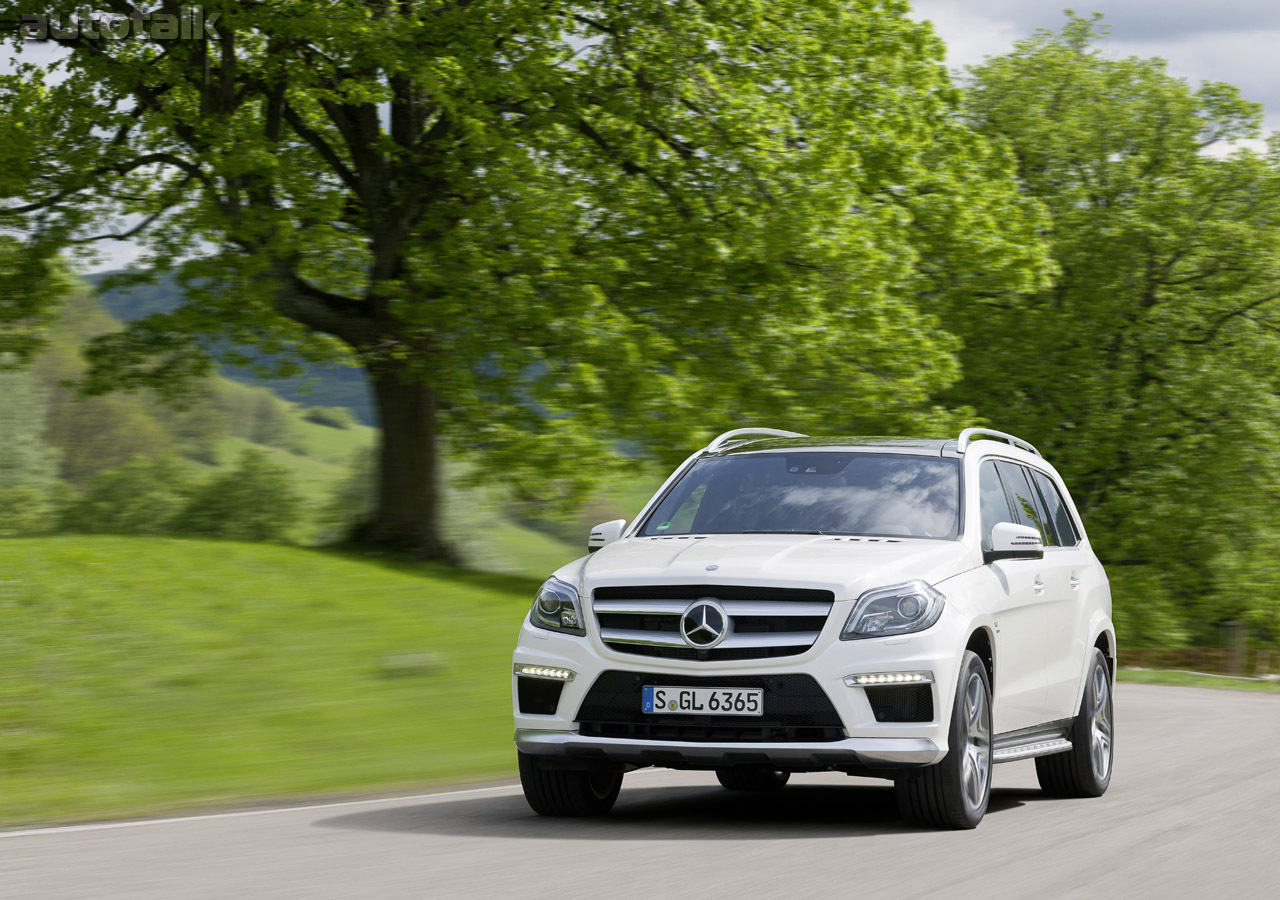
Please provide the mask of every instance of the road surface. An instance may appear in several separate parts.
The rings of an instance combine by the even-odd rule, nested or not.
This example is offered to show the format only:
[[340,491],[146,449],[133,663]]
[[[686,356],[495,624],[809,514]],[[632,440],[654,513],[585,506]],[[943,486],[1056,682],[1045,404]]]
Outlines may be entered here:
[[1117,693],[1117,755],[1111,791],[1101,799],[1061,801],[1040,796],[1031,760],[997,766],[988,818],[971,833],[911,830],[898,820],[889,783],[830,774],[799,776],[783,791],[768,795],[740,795],[721,789],[710,774],[646,770],[629,775],[612,816],[592,821],[543,819],[530,813],[517,787],[508,785],[419,796],[165,820],[0,833],[0,899],[93,898],[238,900],[242,898],[544,898],[789,897],[914,898],[1196,898],[1200,900],[1280,899],[1280,695],[1124,684]]

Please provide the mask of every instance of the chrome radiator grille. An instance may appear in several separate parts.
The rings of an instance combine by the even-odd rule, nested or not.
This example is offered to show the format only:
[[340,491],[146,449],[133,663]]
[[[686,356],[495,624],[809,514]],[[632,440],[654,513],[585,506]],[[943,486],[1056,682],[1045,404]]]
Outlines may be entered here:
[[[826,622],[835,598],[830,591],[717,585],[665,585],[598,588],[593,594],[593,609],[603,642],[615,651],[655,657],[700,660],[753,659],[800,654],[813,645]],[[728,616],[728,634],[710,650],[690,645],[681,634],[680,621],[686,610],[698,600],[715,600]]]

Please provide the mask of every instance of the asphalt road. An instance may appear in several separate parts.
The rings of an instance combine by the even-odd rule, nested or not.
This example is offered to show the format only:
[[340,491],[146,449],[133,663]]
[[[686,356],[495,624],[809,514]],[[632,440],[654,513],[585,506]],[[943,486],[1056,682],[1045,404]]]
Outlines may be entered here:
[[1030,761],[998,765],[986,820],[971,833],[910,830],[898,820],[889,783],[834,775],[801,776],[776,795],[739,795],[721,789],[710,774],[647,770],[629,775],[614,813],[602,821],[540,819],[529,811],[515,785],[413,797],[157,821],[0,833],[0,899],[25,900],[52,898],[211,898],[574,898],[753,897],[960,898],[1280,898],[1280,695],[1127,685],[1119,686],[1117,757],[1111,791],[1101,799],[1064,801],[1041,798]]

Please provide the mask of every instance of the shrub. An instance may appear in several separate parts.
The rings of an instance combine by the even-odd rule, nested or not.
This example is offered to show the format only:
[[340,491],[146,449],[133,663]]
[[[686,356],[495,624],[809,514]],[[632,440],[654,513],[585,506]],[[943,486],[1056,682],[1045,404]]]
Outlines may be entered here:
[[264,453],[250,450],[243,454],[234,469],[215,477],[198,488],[174,523],[175,530],[185,534],[249,541],[284,541],[290,529],[297,525],[300,509],[300,500],[291,483],[288,471],[270,461]]
[[69,531],[131,535],[155,535],[169,533],[176,517],[185,506],[192,491],[192,486],[183,469],[171,459],[152,460],[144,457],[136,457],[123,465],[94,475],[84,495],[67,506],[62,517],[62,528]]
[[30,485],[0,485],[0,538],[42,535],[53,530],[57,522],[56,502],[48,489]]

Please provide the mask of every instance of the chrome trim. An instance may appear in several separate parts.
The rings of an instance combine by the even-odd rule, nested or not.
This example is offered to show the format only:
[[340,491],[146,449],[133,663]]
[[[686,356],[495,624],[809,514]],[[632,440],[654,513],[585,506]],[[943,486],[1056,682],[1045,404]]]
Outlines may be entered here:
[[946,756],[931,740],[922,738],[850,738],[827,742],[751,742],[713,743],[645,740],[583,736],[576,732],[521,729],[515,732],[514,739],[519,752],[540,756],[612,759],[646,765],[664,765],[672,763],[696,763],[708,765],[736,762],[765,762],[824,767],[847,765],[890,768],[931,765]]
[[691,601],[676,599],[600,599],[593,601],[592,611],[596,613],[634,614],[639,615],[682,615]]
[[1072,749],[1073,745],[1068,739],[1056,739],[1048,741],[1011,746],[994,752],[993,757],[993,763],[1002,763],[1067,751]]
[[608,643],[614,643],[653,646],[678,647],[689,649],[731,649],[735,648],[809,646],[816,642],[820,632],[773,632],[732,634],[721,642],[704,648],[692,647],[677,633],[658,632],[642,630],[609,628],[600,630],[602,640]]
[[601,628],[600,633],[601,639],[607,643],[619,643],[635,645],[689,648],[683,639],[677,632],[664,632],[629,629]]
[[[798,648],[800,652],[814,645],[822,630],[736,633],[733,629],[734,620],[750,617],[812,617],[827,620],[834,606],[834,601],[739,600],[722,600],[714,597],[714,587],[708,587],[708,596],[694,601],[673,598],[593,599],[591,608],[602,640],[610,644],[699,649]],[[727,634],[723,639],[705,647],[689,644],[678,630],[665,631],[640,627],[600,627],[600,615],[669,616],[671,625],[677,626],[689,612],[702,603],[711,603],[726,615]],[[637,620],[634,624],[641,627],[645,622]]]
[[[829,615],[833,604],[825,601],[775,601],[723,600],[714,596],[714,588],[708,588],[708,598],[716,600],[730,616],[793,616],[824,617]],[[659,599],[602,599],[593,601],[592,610],[596,613],[646,615],[682,615],[691,604],[699,601]]]

